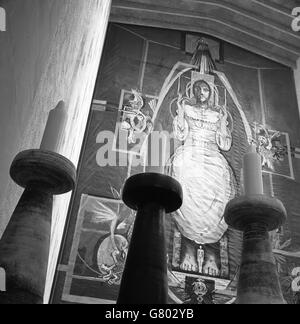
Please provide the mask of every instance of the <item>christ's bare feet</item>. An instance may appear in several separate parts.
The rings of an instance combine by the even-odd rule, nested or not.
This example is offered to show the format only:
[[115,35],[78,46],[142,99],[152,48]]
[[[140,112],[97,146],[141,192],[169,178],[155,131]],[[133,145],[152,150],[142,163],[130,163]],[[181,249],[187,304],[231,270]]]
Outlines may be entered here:
[[216,262],[215,256],[213,255],[209,255],[203,269],[203,272],[207,275],[213,276],[215,277],[219,276],[220,272]]
[[182,260],[183,260],[180,266],[180,269],[184,271],[191,272],[198,272],[198,267],[196,257],[196,248],[192,242],[186,239],[182,242],[183,244],[183,249]]

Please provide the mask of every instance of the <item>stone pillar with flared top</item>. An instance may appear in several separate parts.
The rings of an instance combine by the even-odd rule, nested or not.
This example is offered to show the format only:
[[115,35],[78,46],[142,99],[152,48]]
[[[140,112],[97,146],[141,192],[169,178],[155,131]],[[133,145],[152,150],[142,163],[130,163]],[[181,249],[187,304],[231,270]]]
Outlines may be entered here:
[[16,157],[12,164],[10,172],[12,179],[19,185],[25,189],[23,194],[12,216],[0,242],[0,265],[6,272],[6,292],[0,293],[0,304],[42,304],[43,300],[47,270],[49,254],[53,200],[53,195],[59,195],[70,191],[74,188],[76,179],[76,170],[73,164],[67,159],[59,154],[48,151],[38,150],[29,150],[21,153]]
[[168,296],[167,261],[167,254],[165,234],[165,214],[176,211],[181,207],[183,197],[181,185],[173,178],[157,173],[146,173],[133,176],[127,181],[123,190],[123,200],[125,204],[133,210],[137,210],[137,214],[122,281],[118,300],[118,304],[128,305],[139,304],[167,304]]
[[277,272],[276,264],[272,249],[269,233],[270,232],[279,228],[283,225],[287,217],[286,211],[283,205],[279,200],[262,195],[253,195],[255,196],[240,197],[233,200],[228,204],[225,213],[225,219],[228,225],[244,233],[242,256],[242,260],[238,284],[238,293],[237,304],[285,304],[279,280],[279,276]]

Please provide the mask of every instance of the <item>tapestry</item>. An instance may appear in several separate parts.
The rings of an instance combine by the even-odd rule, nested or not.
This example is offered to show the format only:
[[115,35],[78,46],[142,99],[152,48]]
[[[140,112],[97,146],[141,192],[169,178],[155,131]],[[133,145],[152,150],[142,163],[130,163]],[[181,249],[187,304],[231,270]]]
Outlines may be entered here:
[[[224,219],[224,210],[230,200],[243,194],[243,180],[242,176],[243,158],[251,143],[255,143],[262,158],[263,177],[265,194],[280,199],[287,208],[288,222],[270,235],[285,300],[292,304],[300,302],[300,206],[298,194],[300,190],[300,153],[299,115],[291,70],[286,67],[228,44],[220,45],[222,41],[212,40],[206,35],[186,35],[181,32],[111,24],[98,77],[90,119],[80,164],[78,186],[74,196],[52,296],[53,302],[72,303],[116,303],[136,214],[122,203],[122,189],[126,180],[132,175],[155,169],[178,180],[183,187],[184,199],[181,209],[166,217],[167,255],[170,304],[235,304],[242,247],[242,233],[228,227]],[[218,53],[225,46],[225,62],[220,62]],[[159,163],[153,166],[152,155],[157,155]],[[210,54],[210,43],[213,47],[214,55]]]

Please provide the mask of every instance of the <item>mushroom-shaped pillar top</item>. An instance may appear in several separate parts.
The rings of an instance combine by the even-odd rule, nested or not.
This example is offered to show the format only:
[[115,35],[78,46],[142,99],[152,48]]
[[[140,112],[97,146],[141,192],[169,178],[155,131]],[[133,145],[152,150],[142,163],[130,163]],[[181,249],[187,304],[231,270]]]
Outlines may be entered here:
[[126,205],[133,210],[137,210],[145,204],[152,202],[157,203],[165,209],[166,213],[170,213],[175,211],[179,209],[182,205],[183,199],[183,195],[182,188],[178,181],[177,181],[171,177],[162,174],[156,173],[146,173],[133,176],[127,180],[123,190],[123,200]]
[[28,150],[22,152],[17,155],[12,164],[10,171],[11,178],[19,185],[24,188],[28,188],[29,187],[56,195],[64,194],[74,189],[76,178],[76,168],[69,160],[61,155],[54,152],[42,150]]
[[246,229],[249,224],[258,223],[265,225],[266,229],[270,232],[279,228],[286,222],[287,218],[287,213],[285,208],[281,201],[275,198],[264,196],[266,195],[254,195],[252,196],[245,196],[239,197],[231,201],[227,206],[225,212],[225,220],[227,224],[238,230],[243,231]]

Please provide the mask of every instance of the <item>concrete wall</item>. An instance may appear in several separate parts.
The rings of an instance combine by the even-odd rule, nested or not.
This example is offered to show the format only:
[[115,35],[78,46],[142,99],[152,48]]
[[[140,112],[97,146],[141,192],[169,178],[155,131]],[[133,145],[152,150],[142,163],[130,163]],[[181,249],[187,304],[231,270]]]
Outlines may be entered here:
[[[68,110],[68,118],[64,132],[60,141],[59,152],[67,157],[77,165],[102,51],[110,9],[110,0],[0,0],[0,6],[6,10],[7,16],[7,31],[0,33],[0,181],[0,236],[5,228],[22,192],[23,191],[9,179],[9,167],[15,155],[22,150],[39,147],[46,123],[49,110],[53,109],[60,100],[64,100]],[[55,198],[53,217],[52,240],[48,273],[48,280],[45,298],[47,302],[53,277],[69,202],[70,194]]]

